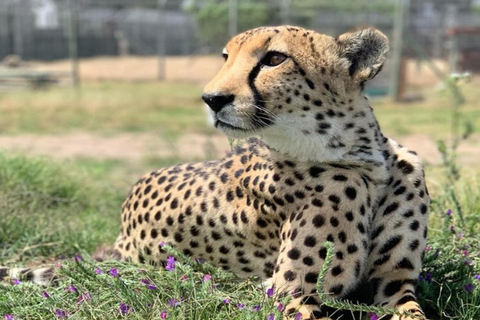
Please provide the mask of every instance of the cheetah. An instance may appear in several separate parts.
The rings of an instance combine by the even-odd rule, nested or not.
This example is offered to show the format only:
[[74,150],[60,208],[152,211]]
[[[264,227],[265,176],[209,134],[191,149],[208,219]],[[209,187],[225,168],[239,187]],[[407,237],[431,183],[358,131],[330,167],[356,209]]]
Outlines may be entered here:
[[[135,184],[122,206],[121,231],[114,245],[114,254],[121,259],[154,264],[164,264],[168,254],[162,247],[165,242],[187,255],[206,261],[242,277],[255,277],[272,285],[278,293],[293,294],[285,309],[285,316],[301,314],[302,319],[348,319],[349,313],[331,309],[322,304],[316,290],[316,283],[327,253],[325,242],[333,242],[334,256],[323,283],[324,292],[328,299],[341,299],[394,308],[415,314],[415,319],[425,316],[416,300],[415,289],[426,244],[429,201],[421,160],[416,154],[383,135],[363,90],[364,83],[374,77],[381,69],[389,49],[388,40],[382,33],[373,28],[347,33],[335,38],[298,27],[280,26],[259,28],[244,32],[230,40],[223,51],[224,65],[216,76],[205,88],[202,98],[208,107],[215,127],[230,137],[247,140],[221,160],[186,164],[160,169],[144,176]],[[391,315],[381,319],[410,320],[414,318]]]
[[[239,139],[248,138],[247,142],[237,147],[222,160],[179,165],[152,172],[138,181],[123,204],[122,227],[114,248],[122,258],[138,262],[163,263],[167,255],[160,245],[166,242],[187,255],[202,259],[242,277],[255,276],[272,284],[278,292],[295,294],[286,307],[286,315],[300,313],[304,319],[335,319],[336,314],[323,305],[316,293],[316,282],[327,252],[324,244],[327,240],[334,244],[334,258],[324,281],[325,294],[331,299],[348,299],[356,293],[363,297],[357,301],[394,308],[423,317],[423,312],[416,301],[415,288],[426,243],[429,200],[421,161],[416,154],[383,135],[362,86],[381,70],[388,48],[388,39],[380,32],[372,28],[344,34],[335,38],[297,27],[282,26],[253,29],[236,36],[226,46],[223,52],[225,64],[216,76],[205,88],[202,98],[209,107],[215,127],[230,137]],[[392,315],[381,319],[401,319]]]

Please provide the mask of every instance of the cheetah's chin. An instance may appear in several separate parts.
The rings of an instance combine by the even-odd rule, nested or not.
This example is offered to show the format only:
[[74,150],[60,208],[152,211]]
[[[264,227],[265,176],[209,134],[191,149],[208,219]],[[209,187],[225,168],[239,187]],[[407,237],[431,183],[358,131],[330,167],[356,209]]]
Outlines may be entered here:
[[226,135],[229,137],[234,138],[246,138],[252,136],[255,131],[255,129],[238,127],[230,124],[221,120],[215,119],[214,126],[221,131]]

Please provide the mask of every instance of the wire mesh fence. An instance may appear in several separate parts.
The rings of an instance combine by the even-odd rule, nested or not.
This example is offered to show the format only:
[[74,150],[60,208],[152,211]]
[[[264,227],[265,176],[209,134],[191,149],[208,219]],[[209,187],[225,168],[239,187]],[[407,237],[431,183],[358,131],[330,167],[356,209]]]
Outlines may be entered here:
[[[5,66],[27,61],[34,65],[40,65],[48,70],[70,70],[76,66],[67,62],[55,63],[51,62],[76,57],[80,59],[80,78],[88,78],[85,68],[90,69],[100,79],[116,78],[122,73],[131,76],[133,80],[164,78],[173,70],[181,74],[184,69],[197,65],[199,72],[209,76],[202,66],[198,61],[199,56],[218,54],[226,41],[235,33],[262,25],[292,24],[310,28],[334,36],[360,26],[375,26],[393,39],[394,22],[400,6],[405,10],[402,19],[404,31],[403,35],[409,40],[400,45],[396,40],[392,44],[393,51],[402,49],[402,57],[418,57],[418,51],[410,47],[417,46],[429,58],[445,59],[449,56],[453,48],[458,51],[464,43],[468,43],[470,51],[480,51],[480,44],[474,48],[468,38],[479,37],[474,33],[461,34],[461,41],[455,42],[452,36],[459,34],[449,30],[461,27],[480,27],[480,4],[473,0],[340,0],[336,1],[324,0],[166,0],[4,0],[0,2],[0,58]],[[108,67],[107,60],[123,62]],[[196,76],[186,72],[184,76],[195,80]],[[474,69],[480,67],[469,63],[468,68]],[[92,65],[84,67],[84,61],[90,61]],[[216,62],[212,62],[212,69],[216,68]],[[101,73],[100,64],[106,71]],[[89,60],[96,57],[97,63]]]

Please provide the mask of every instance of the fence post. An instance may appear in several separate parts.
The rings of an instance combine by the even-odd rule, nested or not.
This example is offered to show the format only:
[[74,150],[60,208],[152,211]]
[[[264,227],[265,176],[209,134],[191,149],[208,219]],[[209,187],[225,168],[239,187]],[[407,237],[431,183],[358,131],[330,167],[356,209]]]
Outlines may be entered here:
[[238,32],[238,0],[229,0],[229,30],[229,35],[231,38],[235,36]]
[[392,96],[394,101],[400,101],[403,86],[402,81],[402,69],[403,47],[403,39],[405,16],[408,11],[409,5],[409,0],[397,0],[396,5],[394,22],[393,39],[392,67],[392,71],[390,81],[390,88]]
[[25,59],[24,54],[24,46],[23,31],[24,33],[23,26],[23,21],[26,10],[25,11],[25,6],[23,2],[15,2],[13,6],[13,11],[12,9],[13,15],[13,54],[18,55],[21,59]]
[[7,2],[6,9],[6,21],[5,26],[6,30],[4,31],[7,36],[7,48],[6,55],[8,55],[13,54],[14,50],[14,38],[13,34],[14,24],[14,14],[12,4],[11,2]]
[[459,52],[458,38],[456,33],[454,29],[452,29],[449,46],[448,63],[449,61],[449,73],[451,74],[457,72],[458,66],[458,50]]
[[77,28],[77,24],[76,5],[73,0],[68,0],[68,8],[69,12],[68,19],[69,19],[68,24],[68,31],[69,53],[71,61],[72,75],[72,79],[74,87],[78,88],[80,84],[78,64],[78,57]]
[[157,79],[160,80],[165,80],[165,69],[166,47],[166,30],[165,30],[167,26],[166,21],[166,16],[164,12],[166,6],[167,0],[158,0],[157,4],[158,18],[157,43],[158,68]]
[[291,24],[290,23],[290,10],[291,0],[282,0],[280,6],[281,6],[280,10],[281,9],[280,13],[281,15],[281,21],[283,25]]

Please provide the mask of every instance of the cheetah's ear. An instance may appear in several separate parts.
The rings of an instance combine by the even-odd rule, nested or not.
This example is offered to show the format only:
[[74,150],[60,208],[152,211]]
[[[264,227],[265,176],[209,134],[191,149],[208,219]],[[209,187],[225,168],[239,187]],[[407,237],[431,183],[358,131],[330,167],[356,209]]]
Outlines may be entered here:
[[373,28],[369,28],[349,33],[345,33],[337,38],[337,44],[339,48],[339,52],[340,56],[345,58],[351,63],[349,69],[349,74],[356,80],[363,82],[374,78],[381,69],[386,59],[386,54],[389,49],[389,45],[388,38],[381,32]]

